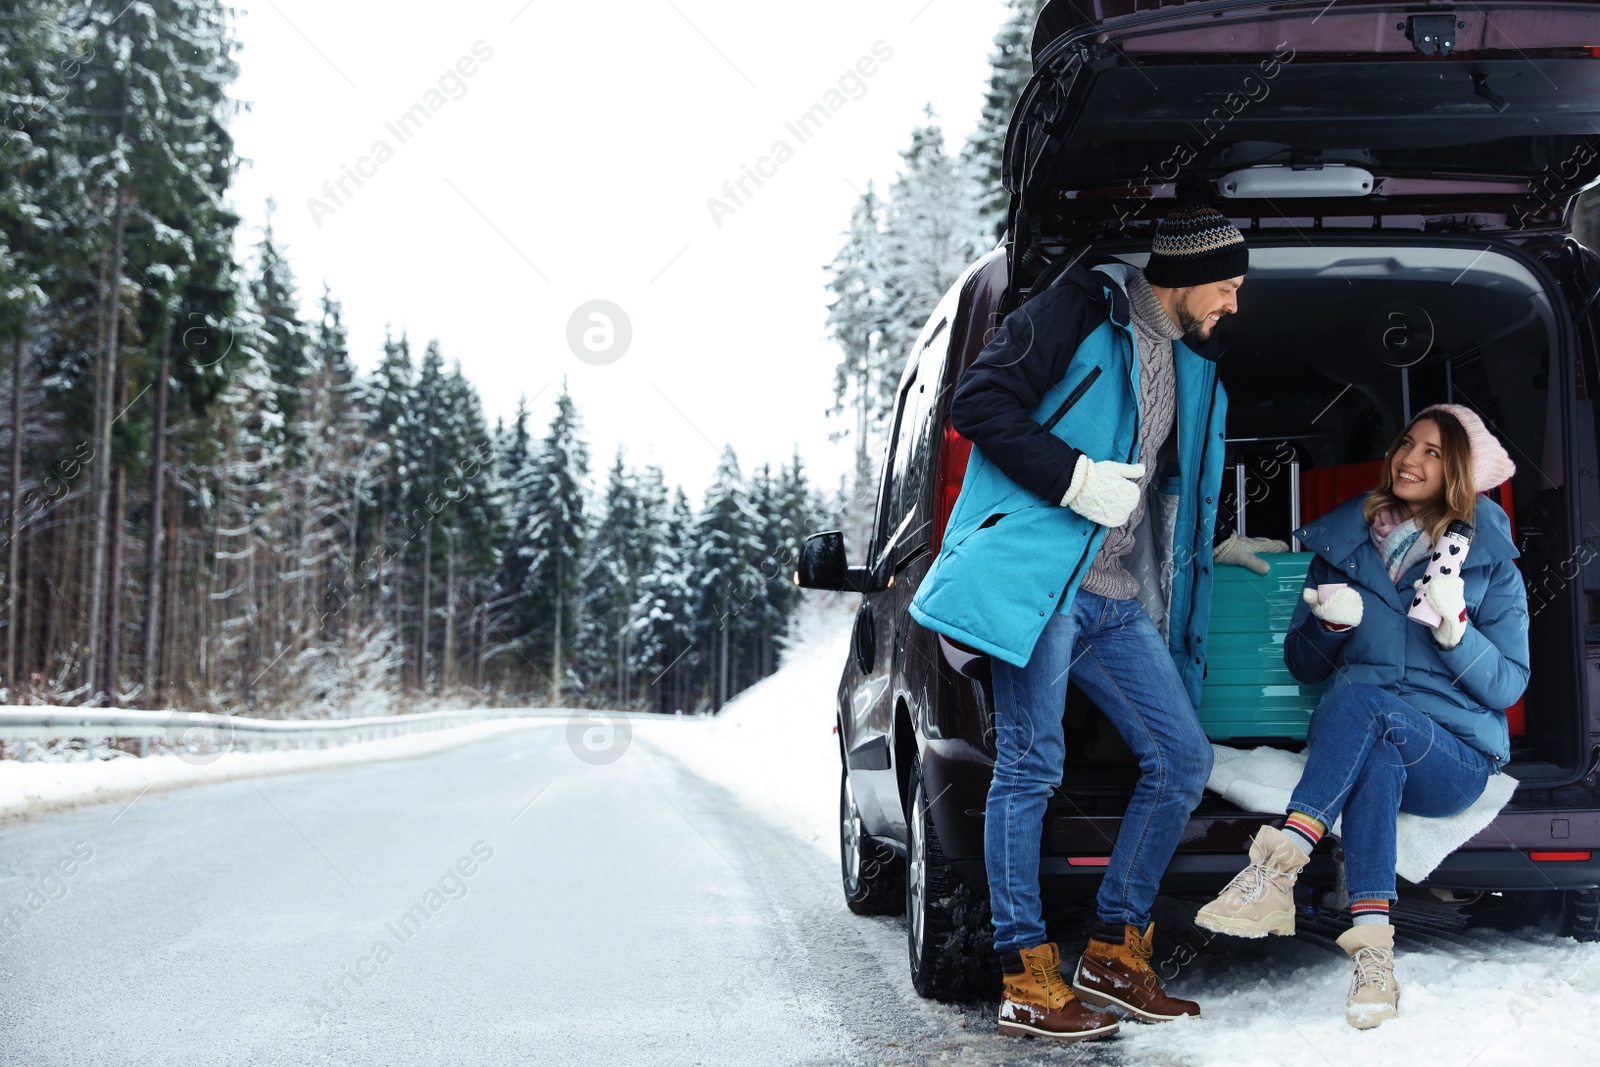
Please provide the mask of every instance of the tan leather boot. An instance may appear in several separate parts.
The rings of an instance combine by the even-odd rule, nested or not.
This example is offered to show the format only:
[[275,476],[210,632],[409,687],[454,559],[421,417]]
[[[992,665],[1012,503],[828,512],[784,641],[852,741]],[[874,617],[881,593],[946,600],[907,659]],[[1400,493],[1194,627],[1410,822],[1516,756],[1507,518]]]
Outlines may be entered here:
[[1115,1016],[1088,1008],[1072,991],[1060,974],[1058,946],[1050,941],[1033,948],[1019,950],[1014,959],[1005,954],[1002,961],[1004,990],[999,1012],[999,1033],[1012,1036],[1034,1036],[1073,1041],[1102,1039],[1114,1035],[1120,1027]]
[[1386,924],[1355,925],[1337,938],[1337,942],[1354,960],[1355,968],[1347,1001],[1347,1023],[1360,1029],[1372,1028],[1397,1015],[1400,986],[1395,976],[1393,955],[1394,927]]
[[1168,997],[1150,963],[1154,925],[1152,921],[1143,932],[1131,925],[1126,925],[1122,944],[1113,944],[1091,939],[1079,962],[1072,985],[1084,1002],[1097,1007],[1110,1007],[1126,1011],[1141,1021],[1152,1022],[1168,1021],[1184,1016],[1200,1016],[1200,1007],[1195,1002]]
[[1260,938],[1270,934],[1293,935],[1295,915],[1293,891],[1299,872],[1309,859],[1284,831],[1269,825],[1262,825],[1249,849],[1250,864],[1233,879],[1217,898],[1200,909],[1195,920],[1196,925],[1213,931],[1249,938]]

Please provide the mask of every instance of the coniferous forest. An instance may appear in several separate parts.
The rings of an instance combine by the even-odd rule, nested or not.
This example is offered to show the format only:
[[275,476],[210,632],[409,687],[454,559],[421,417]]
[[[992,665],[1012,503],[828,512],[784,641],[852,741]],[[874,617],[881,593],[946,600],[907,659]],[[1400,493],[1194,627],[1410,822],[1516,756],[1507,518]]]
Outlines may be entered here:
[[789,579],[805,535],[842,525],[856,548],[870,519],[886,424],[905,355],[930,310],[969,262],[1003,236],[1006,200],[999,177],[1006,125],[1031,72],[1028,43],[1041,0],[1010,0],[977,127],[954,153],[931,109],[912,133],[898,174],[881,195],[871,183],[854,208],[827,276],[827,327],[842,356],[835,373],[835,435],[854,442],[853,483],[825,496],[811,485],[801,456],[746,471],[727,447],[703,499],[694,502],[656,468],[589,453],[579,408],[563,387],[548,425],[536,425],[526,405],[492,427],[446,338],[420,342],[392,329],[371,372],[357,371],[335,292],[303,293],[270,225],[247,231],[227,196],[239,161],[229,131],[239,50],[222,0],[148,0],[116,10],[48,0],[0,5],[0,495],[7,516],[0,539],[0,701],[228,711],[269,716],[338,716],[412,707],[424,701],[585,705],[656,711],[712,710],[775,669],[800,592]]
[[800,458],[746,472],[728,449],[702,502],[665,483],[660,470],[588,454],[580,412],[564,388],[549,426],[532,425],[525,405],[508,424],[486,425],[479,397],[443,341],[390,336],[372,373],[357,373],[333,292],[306,302],[268,224],[249,256],[234,254],[241,223],[226,197],[238,161],[228,130],[237,62],[228,9],[214,0],[163,0],[99,7],[48,1],[2,4],[0,186],[0,451],[4,497],[2,699],[13,702],[189,708],[271,716],[334,716],[397,709],[431,697],[485,703],[586,704],[642,710],[713,709],[772,670],[799,592],[789,579],[799,541],[826,522]]

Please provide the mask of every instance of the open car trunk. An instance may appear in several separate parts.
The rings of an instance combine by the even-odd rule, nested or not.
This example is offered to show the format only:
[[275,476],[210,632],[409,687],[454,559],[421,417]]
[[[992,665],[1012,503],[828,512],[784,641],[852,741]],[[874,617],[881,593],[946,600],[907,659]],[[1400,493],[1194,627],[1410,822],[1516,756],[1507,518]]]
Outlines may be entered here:
[[[1218,531],[1243,524],[1248,535],[1282,537],[1378,480],[1370,467],[1411,413],[1435,402],[1456,401],[1477,410],[1506,444],[1519,470],[1499,499],[1511,517],[1530,602],[1531,685],[1513,712],[1512,775],[1550,789],[1579,780],[1590,764],[1586,636],[1600,644],[1596,549],[1580,535],[1577,458],[1595,448],[1573,333],[1586,271],[1569,269],[1572,199],[1600,175],[1600,0],[1492,0],[1421,5],[1354,0],[1049,0],[1031,42],[1034,73],[1011,120],[1003,176],[1010,193],[1008,313],[1074,261],[1143,264],[1156,223],[1183,197],[1209,199],[1247,234],[1252,262],[1220,373],[1229,395],[1229,461]],[[1224,662],[1218,608],[1225,581],[1216,574],[1206,682],[1214,737],[1236,744],[1299,744],[1313,698],[1259,651],[1255,666]],[[1131,758],[1103,718],[1075,691],[1068,697],[1069,789],[1082,807],[1117,811],[1134,779]],[[1300,559],[1273,566],[1284,613],[1293,610]],[[1215,704],[1232,699],[1232,722],[1218,723]],[[1274,629],[1240,622],[1238,636]],[[1559,280],[1539,263],[1562,264]]]
[[[1221,326],[1229,338],[1219,369],[1229,396],[1227,470],[1218,519],[1219,536],[1242,522],[1249,535],[1292,540],[1293,530],[1376,483],[1375,462],[1413,412],[1436,402],[1455,402],[1475,409],[1506,444],[1518,470],[1499,500],[1510,516],[1529,595],[1532,675],[1521,707],[1514,710],[1511,775],[1551,787],[1572,782],[1586,770],[1588,747],[1582,623],[1600,617],[1600,605],[1585,605],[1577,571],[1590,551],[1579,534],[1571,464],[1575,446],[1572,410],[1576,381],[1569,312],[1551,277],[1511,243],[1429,237],[1268,238],[1251,236],[1251,269],[1241,295],[1241,313]],[[1103,717],[1075,690],[1068,699],[1069,792],[1114,806],[1135,781],[1132,757]],[[1304,732],[1272,724],[1297,721],[1293,715],[1264,715],[1262,729],[1207,729],[1219,743],[1300,745]],[[1218,663],[1220,576],[1213,598],[1211,654],[1201,713],[1207,719],[1207,698],[1222,699],[1210,672]],[[1283,581],[1275,611],[1285,618],[1294,609],[1307,558],[1301,557],[1299,576]],[[1285,681],[1261,673],[1257,705],[1266,709]],[[1100,257],[1142,265],[1148,253],[1101,248]]]
[[1061,249],[1146,234],[1179,196],[1210,196],[1247,234],[1360,229],[1465,234],[1563,233],[1569,230],[1571,199],[1600,174],[1600,6],[1592,0],[1504,0],[1424,6],[1351,0],[1052,0],[1042,12],[1034,42],[1034,73],[1011,120],[1003,178],[1012,195],[1009,229],[1010,277],[1018,303]]

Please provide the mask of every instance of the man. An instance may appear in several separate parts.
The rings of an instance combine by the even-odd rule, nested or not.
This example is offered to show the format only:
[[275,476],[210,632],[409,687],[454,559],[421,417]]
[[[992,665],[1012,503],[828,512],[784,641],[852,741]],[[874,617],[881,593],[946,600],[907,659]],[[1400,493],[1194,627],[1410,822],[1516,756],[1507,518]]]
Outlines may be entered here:
[[[1012,314],[959,382],[950,410],[954,425],[975,446],[940,552],[910,609],[918,623],[992,655],[996,760],[986,811],[985,850],[995,936],[1004,974],[1000,1032],[1078,1040],[1111,1036],[1119,1024],[1107,1007],[1150,1022],[1200,1014],[1198,1005],[1166,996],[1149,962],[1157,886],[1213,766],[1211,749],[1195,713],[1203,673],[1214,525],[1222,471],[1225,396],[1217,381],[1215,327],[1234,311],[1249,258],[1242,234],[1213,207],[1183,205],[1158,224],[1148,266],[1074,267]],[[1099,921],[1067,987],[1043,922],[1037,871],[1045,803],[1064,775],[1063,711],[1069,674],[1115,726],[1139,760],[1141,776],[1129,803],[1096,901]]]

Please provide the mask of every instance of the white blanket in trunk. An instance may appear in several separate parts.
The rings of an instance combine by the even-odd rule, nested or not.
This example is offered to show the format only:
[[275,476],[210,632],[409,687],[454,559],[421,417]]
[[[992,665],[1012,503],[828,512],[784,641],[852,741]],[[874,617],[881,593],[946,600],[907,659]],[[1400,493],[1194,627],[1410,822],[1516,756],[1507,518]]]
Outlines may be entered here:
[[[1510,775],[1490,775],[1482,796],[1464,811],[1446,818],[1430,818],[1401,812],[1397,819],[1397,875],[1415,884],[1425,879],[1447,856],[1487,826],[1509,800],[1517,783]],[[1246,750],[1213,744],[1215,765],[1206,787],[1249,812],[1285,814],[1294,788],[1298,784],[1306,764],[1307,755],[1263,746]],[[1340,834],[1342,819],[1329,832]]]

